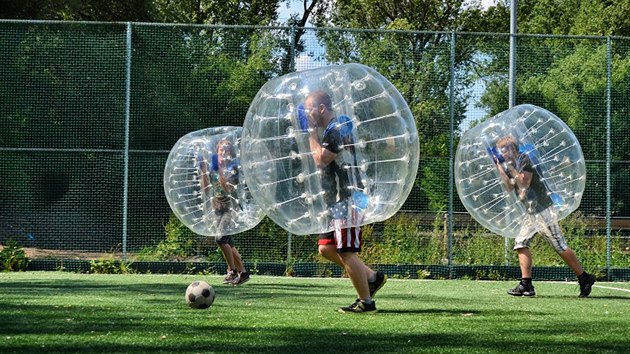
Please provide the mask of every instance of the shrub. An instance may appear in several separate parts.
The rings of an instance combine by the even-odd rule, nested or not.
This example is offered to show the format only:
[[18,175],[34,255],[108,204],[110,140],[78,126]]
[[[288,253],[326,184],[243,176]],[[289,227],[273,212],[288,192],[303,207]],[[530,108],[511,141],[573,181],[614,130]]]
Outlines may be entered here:
[[18,242],[13,240],[9,240],[0,253],[0,270],[5,271],[25,271],[30,261],[26,254],[24,250]]
[[148,260],[175,261],[182,260],[196,253],[198,245],[199,239],[198,235],[193,232],[187,227],[173,214],[171,214],[168,223],[164,226],[165,238],[161,241],[153,248],[145,248],[138,256],[138,260]]
[[131,263],[122,262],[118,261],[112,257],[110,258],[103,258],[96,260],[90,261],[90,273],[99,274],[128,274],[135,273],[135,270],[131,267]]

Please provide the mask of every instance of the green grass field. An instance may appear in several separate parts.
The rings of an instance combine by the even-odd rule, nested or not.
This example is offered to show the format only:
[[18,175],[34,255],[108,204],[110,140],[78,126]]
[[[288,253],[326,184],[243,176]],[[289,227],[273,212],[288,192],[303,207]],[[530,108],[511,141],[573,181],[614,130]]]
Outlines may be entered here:
[[[376,297],[379,312],[374,314],[339,314],[336,307],[350,304],[355,299],[349,279],[253,276],[249,282],[239,287],[221,285],[221,276],[161,275],[91,275],[62,272],[27,272],[23,273],[0,273],[0,353],[209,353],[214,352],[255,353],[404,352],[450,353],[630,353],[630,283],[597,283],[589,299],[579,299],[577,283],[536,282],[537,298],[514,298],[505,292],[517,282],[494,282],[463,280],[408,280],[390,279]],[[189,283],[198,279],[207,280],[216,290],[216,303],[208,310],[192,310],[185,305],[184,292]]]

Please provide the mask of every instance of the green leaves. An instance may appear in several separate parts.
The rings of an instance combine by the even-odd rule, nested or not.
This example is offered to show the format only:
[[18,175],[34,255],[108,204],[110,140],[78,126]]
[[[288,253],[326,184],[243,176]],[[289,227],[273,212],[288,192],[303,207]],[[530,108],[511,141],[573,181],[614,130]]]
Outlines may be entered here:
[[9,240],[0,251],[0,271],[25,271],[30,261],[26,254],[24,250],[18,242],[13,240]]

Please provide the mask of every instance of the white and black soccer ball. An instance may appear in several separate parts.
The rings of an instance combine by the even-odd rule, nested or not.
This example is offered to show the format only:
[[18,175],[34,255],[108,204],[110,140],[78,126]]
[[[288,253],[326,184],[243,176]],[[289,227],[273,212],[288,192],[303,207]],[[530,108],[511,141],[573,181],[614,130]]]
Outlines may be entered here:
[[204,281],[193,281],[187,288],[185,295],[186,302],[191,308],[200,309],[205,309],[211,306],[214,301],[215,297],[215,291],[211,285]]

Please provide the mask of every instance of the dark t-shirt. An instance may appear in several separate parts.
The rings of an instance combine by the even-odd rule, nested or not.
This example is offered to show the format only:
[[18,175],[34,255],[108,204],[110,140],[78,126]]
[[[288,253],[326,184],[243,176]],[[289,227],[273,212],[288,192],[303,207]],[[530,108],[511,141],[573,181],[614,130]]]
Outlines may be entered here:
[[[527,154],[521,154],[518,159],[517,168],[518,171],[525,171],[532,174],[532,179],[530,185],[521,201],[525,206],[528,213],[531,214],[535,214],[540,212],[553,205],[552,199],[550,197],[547,188],[541,180],[541,176],[532,164],[531,160]],[[518,189],[515,189],[516,193],[519,193]]]
[[323,168],[322,185],[325,192],[325,200],[328,206],[332,206],[336,202],[350,197],[352,193],[352,187],[363,189],[358,171],[354,149],[353,145],[347,146],[353,143],[352,134],[347,133],[342,137],[343,124],[340,127],[338,118],[336,117],[330,121],[324,132],[322,140],[322,146],[326,149],[338,155],[332,162]]

